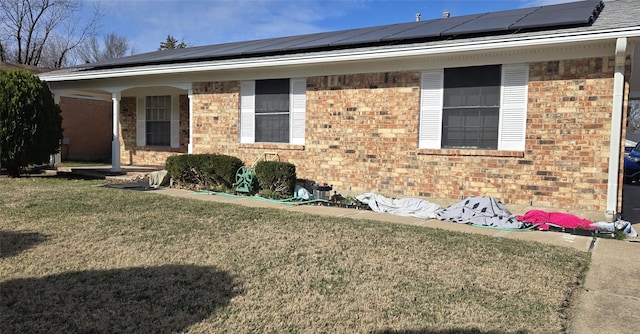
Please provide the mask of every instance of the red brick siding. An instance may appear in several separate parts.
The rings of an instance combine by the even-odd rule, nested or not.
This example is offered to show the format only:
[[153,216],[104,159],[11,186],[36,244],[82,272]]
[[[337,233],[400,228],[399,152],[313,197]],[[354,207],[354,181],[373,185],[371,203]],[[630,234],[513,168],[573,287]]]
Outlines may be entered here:
[[111,102],[98,100],[62,97],[60,99],[61,114],[63,118],[62,126],[65,140],[69,144],[63,144],[61,150],[61,159],[66,160],[109,160],[111,156],[112,122],[112,117]]
[[[461,196],[494,196],[507,203],[576,210],[603,211],[606,199],[614,65],[614,57],[530,63],[526,152],[473,151],[467,150],[417,150],[420,88],[420,71],[307,77],[306,142],[304,146],[264,144],[239,144],[239,82],[202,82],[193,84],[193,153],[220,153],[236,156],[250,165],[265,152],[277,152],[282,160],[295,163],[299,177],[332,184],[335,190],[343,194],[356,194],[372,191],[395,197],[416,196],[458,200]],[[146,149],[135,148],[131,164],[162,164],[167,151],[155,157]],[[124,138],[126,147],[135,144],[135,137]],[[135,126],[135,112],[132,124],[125,124],[123,111],[123,128]]]

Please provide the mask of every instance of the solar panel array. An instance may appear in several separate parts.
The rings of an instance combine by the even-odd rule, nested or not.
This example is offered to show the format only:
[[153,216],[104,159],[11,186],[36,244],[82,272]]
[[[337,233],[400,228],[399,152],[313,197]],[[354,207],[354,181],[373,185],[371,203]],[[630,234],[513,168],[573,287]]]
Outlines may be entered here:
[[407,42],[415,40],[433,40],[463,36],[497,33],[513,32],[528,29],[538,29],[592,24],[604,7],[602,0],[588,0],[568,3],[454,17],[347,30],[241,42],[228,43],[206,46],[160,51],[131,56],[94,64],[95,67],[127,66],[229,58],[332,49],[370,45]]

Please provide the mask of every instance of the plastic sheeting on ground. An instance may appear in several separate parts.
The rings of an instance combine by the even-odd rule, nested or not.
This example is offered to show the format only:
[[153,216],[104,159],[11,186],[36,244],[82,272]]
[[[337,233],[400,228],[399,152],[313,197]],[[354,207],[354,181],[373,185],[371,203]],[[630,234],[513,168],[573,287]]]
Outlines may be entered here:
[[518,220],[498,199],[491,197],[470,197],[458,203],[445,208],[437,213],[436,219],[460,223],[470,223],[477,225],[499,228],[521,229],[530,227],[531,225]]
[[632,237],[634,238],[638,236],[638,234],[635,230],[630,222],[623,220],[618,220],[614,222],[596,222],[591,225],[596,226],[600,231],[613,232],[621,231],[628,237]]
[[436,212],[442,209],[442,207],[436,204],[424,200],[413,198],[406,198],[396,199],[388,198],[378,194],[372,193],[365,193],[355,197],[361,202],[368,205],[374,212],[386,213],[403,216],[411,216],[420,218],[431,219],[436,217]]

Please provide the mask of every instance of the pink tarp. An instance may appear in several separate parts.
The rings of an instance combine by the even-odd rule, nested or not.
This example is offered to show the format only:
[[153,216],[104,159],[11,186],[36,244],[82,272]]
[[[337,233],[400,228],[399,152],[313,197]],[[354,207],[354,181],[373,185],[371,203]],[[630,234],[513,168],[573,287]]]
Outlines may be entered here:
[[593,225],[592,221],[585,219],[579,217],[571,214],[558,212],[547,212],[540,210],[530,210],[523,215],[517,216],[518,220],[531,223],[538,226],[536,227],[540,230],[549,230],[550,225],[566,228],[577,229],[595,230],[598,228]]

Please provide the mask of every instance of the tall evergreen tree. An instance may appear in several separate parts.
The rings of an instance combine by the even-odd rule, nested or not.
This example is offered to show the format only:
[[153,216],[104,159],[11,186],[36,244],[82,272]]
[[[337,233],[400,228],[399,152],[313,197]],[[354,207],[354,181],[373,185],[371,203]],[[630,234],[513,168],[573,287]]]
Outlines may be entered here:
[[53,96],[46,83],[42,81],[36,76],[26,71],[1,70],[0,78],[0,167],[13,177],[18,177],[23,168],[31,164],[39,164],[48,162],[51,154],[57,153],[63,136],[61,111],[54,101]]
[[172,49],[185,48],[188,46],[187,45],[182,39],[179,43],[177,39],[170,35],[168,35],[166,40],[160,43],[160,46],[158,50],[165,50]]

